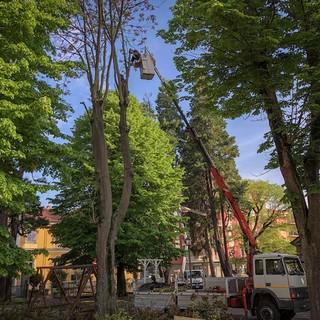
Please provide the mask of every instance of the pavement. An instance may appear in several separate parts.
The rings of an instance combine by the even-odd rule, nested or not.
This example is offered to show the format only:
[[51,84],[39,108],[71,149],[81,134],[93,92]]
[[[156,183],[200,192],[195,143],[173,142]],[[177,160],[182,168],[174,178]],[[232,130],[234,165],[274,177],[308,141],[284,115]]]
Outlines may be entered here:
[[[233,315],[235,319],[244,320],[246,319],[245,316],[244,310],[241,308],[228,308],[228,312],[232,315]],[[310,319],[310,312],[305,312],[303,313],[299,313],[292,319],[295,320],[301,320]],[[250,312],[248,312],[249,316],[246,318],[249,320],[255,320],[258,318],[250,315]]]

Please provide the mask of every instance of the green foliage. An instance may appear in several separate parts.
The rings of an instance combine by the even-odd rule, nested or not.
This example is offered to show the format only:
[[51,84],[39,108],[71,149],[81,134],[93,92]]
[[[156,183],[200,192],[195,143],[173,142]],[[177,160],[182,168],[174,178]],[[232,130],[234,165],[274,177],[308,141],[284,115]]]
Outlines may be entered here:
[[[244,187],[244,183],[238,173],[235,163],[235,159],[238,155],[238,149],[235,143],[234,137],[230,137],[226,130],[226,122],[218,115],[198,113],[196,107],[198,106],[197,101],[191,113],[191,125],[197,132],[215,165],[218,169],[221,175],[233,194],[235,198],[241,200]],[[182,150],[182,165],[184,166],[186,173],[184,177],[184,183],[186,187],[185,194],[187,200],[185,203],[187,207],[204,212],[210,213],[209,200],[209,196],[207,188],[208,170],[207,165],[204,161],[203,157],[198,151],[193,143],[187,141]],[[205,246],[204,232],[207,228],[212,229],[212,219],[202,219],[198,216],[193,216],[190,221],[191,233],[194,234],[193,239],[195,239],[193,247],[194,252],[201,252]],[[225,199],[221,198],[219,190],[215,183],[214,179],[212,179],[214,184],[214,206],[218,213],[220,211]],[[202,225],[196,229],[197,221]]]
[[50,230],[58,241],[56,242],[63,244],[64,247],[71,248],[68,252],[53,261],[55,261],[62,265],[70,262],[71,261],[75,264],[81,264],[92,263],[95,258],[95,247],[96,225],[92,219],[89,212],[85,208],[81,210],[76,210],[72,213],[65,215],[61,222],[52,226]]
[[[269,228],[269,229],[265,231],[263,235],[259,238],[259,249],[263,252],[265,253],[278,252],[290,254],[297,254],[297,252],[296,247],[290,244],[290,240],[294,240],[289,238],[291,237],[285,237],[281,235],[281,232],[279,232],[279,228]],[[281,228],[283,230],[288,230],[288,225],[287,227],[282,225]]]
[[53,289],[58,287],[58,278],[60,282],[61,282],[65,281],[68,275],[68,273],[66,271],[62,270],[55,270],[55,275],[52,273],[49,278],[50,282],[51,281]]
[[[288,253],[295,253],[295,248],[289,243],[292,239],[288,235],[297,233],[292,211],[290,209],[284,196],[285,192],[282,186],[275,184],[271,184],[265,181],[259,180],[245,180],[246,186],[244,196],[242,200],[242,208],[253,235],[257,241],[258,248],[263,252],[272,252],[274,251]],[[233,228],[233,239],[240,240],[241,241],[242,235],[239,228]]]
[[[174,315],[190,317],[197,314],[201,314],[203,320],[232,320],[231,315],[227,312],[226,307],[221,302],[216,299],[195,299],[188,310],[184,311],[179,310],[175,305],[170,305],[167,311],[146,308],[136,309],[130,300],[126,301],[122,300],[117,302],[117,311],[112,315],[107,315],[104,317],[100,317],[93,313],[88,312],[76,313],[74,318],[77,320],[148,320],[152,319],[157,320],[166,320],[173,319]],[[32,312],[28,312],[24,306],[12,305],[0,306],[0,316],[2,320],[34,320],[38,319],[51,320],[59,320],[65,318],[65,314],[61,313],[61,310],[57,310],[56,308],[35,310]]]
[[43,276],[39,273],[35,271],[34,272],[30,277],[29,280],[30,285],[34,288],[38,286],[41,282],[42,280],[43,282]]
[[246,180],[246,184],[245,197],[243,204],[243,211],[247,214],[247,219],[252,225],[252,230],[256,237],[260,237],[260,230],[256,228],[258,228],[258,223],[260,226],[260,228],[271,224],[278,218],[284,217],[289,210],[289,207],[285,200],[285,190],[282,186],[275,184],[270,184],[269,182],[260,180]]
[[[169,30],[159,32],[166,41],[177,45],[175,61],[189,92],[203,96],[201,107],[207,112],[219,109],[227,118],[234,118],[246,115],[267,115],[273,124],[270,128],[270,132],[265,135],[266,140],[258,151],[270,151],[270,161],[267,168],[274,168],[279,166],[277,155],[281,154],[282,150],[275,150],[276,135],[283,140],[280,148],[284,145],[290,146],[290,153],[294,159],[293,164],[302,188],[313,194],[319,194],[319,181],[316,173],[319,160],[320,141],[317,133],[320,114],[319,101],[319,52],[320,44],[318,33],[320,1],[282,1],[268,4],[261,0],[256,1],[178,0],[172,8],[173,17],[169,22]],[[304,165],[306,158],[310,158],[314,169]],[[305,185],[309,175],[314,175],[309,184]]]
[[0,277],[8,277],[6,276],[14,277],[18,277],[20,271],[26,274],[32,274],[32,269],[29,264],[33,257],[31,252],[26,251],[18,247],[8,231],[4,227],[0,225]]
[[35,229],[40,225],[45,225],[46,221],[40,217],[41,211],[39,200],[37,193],[46,191],[50,188],[44,177],[53,172],[53,168],[59,164],[58,156],[61,150],[60,145],[53,142],[51,138],[63,137],[58,128],[58,121],[65,120],[66,112],[70,110],[61,97],[63,93],[62,87],[59,81],[65,75],[70,75],[72,63],[58,61],[52,36],[68,23],[69,2],[62,0],[55,1],[49,0],[10,0],[0,2],[0,144],[0,218],[2,224],[1,228],[10,229],[11,235],[1,229],[1,236],[5,238],[1,261],[1,276],[16,276],[19,272],[30,273],[30,269],[25,264],[32,259],[32,253],[17,248],[14,243],[18,233],[23,235]]
[[[125,264],[127,269],[134,270],[137,266],[137,258],[163,258],[166,263],[170,263],[173,257],[177,257],[181,252],[175,248],[172,239],[176,238],[181,232],[177,224],[180,218],[172,214],[177,210],[182,199],[180,195],[182,187],[181,179],[183,171],[178,167],[173,167],[174,156],[167,137],[153,118],[148,117],[140,107],[138,102],[134,97],[130,97],[130,105],[128,109],[128,124],[130,128],[130,143],[134,175],[133,182],[133,191],[127,216],[121,226],[116,245],[116,255],[117,261]],[[84,116],[76,121],[73,136],[66,148],[65,156],[63,161],[67,168],[61,173],[60,194],[52,201],[55,205],[55,211],[63,217],[62,222],[52,228],[55,239],[64,246],[71,248],[70,253],[62,257],[63,261],[84,262],[92,262],[94,257],[96,220],[99,216],[97,209],[97,197],[95,189],[91,139],[88,117]],[[122,184],[123,170],[120,152],[118,126],[119,119],[118,108],[118,98],[114,92],[109,92],[105,115],[106,139],[108,146],[108,155],[113,194],[114,211],[116,210],[122,191]]]
[[[173,102],[173,98],[178,102],[178,96],[173,92],[175,92],[174,88],[171,88],[174,85],[171,83],[167,83],[170,89],[166,88],[160,86],[159,92],[157,96],[155,108],[157,112],[157,118],[160,124],[162,130],[166,132],[169,138],[172,145],[175,146],[176,160],[178,164],[180,159],[181,154],[181,150],[188,139],[187,135],[184,131],[182,121],[179,115]],[[170,90],[170,94],[169,95],[168,90]]]
[[[133,316],[129,315],[128,313],[123,310],[118,310],[120,311],[115,314],[111,315],[104,316],[103,320],[132,320],[134,319]],[[97,317],[96,320],[102,319],[98,317]]]
[[211,299],[208,297],[202,297],[198,298],[194,296],[191,303],[188,308],[187,315],[195,318],[199,318],[209,320],[231,320],[233,319],[227,310],[227,308],[224,303],[221,302],[216,296],[212,296]]
[[[238,155],[238,149],[235,143],[234,137],[230,137],[226,129],[226,122],[218,115],[197,113],[197,109],[194,109],[199,105],[196,103],[191,114],[192,118],[190,122],[191,126],[195,129],[198,135],[201,139],[214,163],[221,175],[229,186],[235,196],[239,197],[243,188],[240,181],[240,177],[237,171],[235,163],[235,159]],[[187,172],[185,178],[185,182],[188,187],[188,191],[187,195],[190,200],[187,204],[194,208],[205,211],[204,203],[200,204],[207,199],[206,185],[203,181],[206,175],[207,167],[202,155],[198,152],[194,144],[188,141],[183,148],[182,156],[183,164]],[[196,198],[198,193],[198,198]]]
[[30,176],[24,177],[25,173],[47,174],[51,165],[59,163],[53,155],[59,153],[59,147],[49,137],[61,137],[57,124],[58,120],[64,120],[69,109],[60,97],[63,92],[58,82],[54,85],[49,84],[50,79],[58,80],[62,78],[62,74],[67,74],[70,70],[70,64],[62,62],[58,62],[54,59],[55,49],[51,39],[51,35],[66,24],[67,20],[63,18],[62,10],[66,9],[68,3],[62,0],[57,1],[45,0],[38,1],[12,0],[10,1],[0,1],[0,80],[1,84],[0,93],[0,126],[1,130],[0,143],[1,156],[0,185],[1,195],[0,208],[5,208],[13,212],[25,212],[29,210],[27,203],[39,203],[35,192],[45,192],[48,187],[43,179],[38,181],[30,181]]

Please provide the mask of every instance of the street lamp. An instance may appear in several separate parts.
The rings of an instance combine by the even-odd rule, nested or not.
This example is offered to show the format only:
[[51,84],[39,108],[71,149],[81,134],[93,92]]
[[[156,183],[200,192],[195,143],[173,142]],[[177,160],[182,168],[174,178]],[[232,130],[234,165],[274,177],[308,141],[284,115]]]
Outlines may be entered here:
[[190,235],[187,235],[185,239],[185,244],[186,244],[188,248],[188,252],[189,268],[189,275],[191,290],[192,288],[192,282],[191,265],[191,256],[190,251],[191,243],[191,239]]

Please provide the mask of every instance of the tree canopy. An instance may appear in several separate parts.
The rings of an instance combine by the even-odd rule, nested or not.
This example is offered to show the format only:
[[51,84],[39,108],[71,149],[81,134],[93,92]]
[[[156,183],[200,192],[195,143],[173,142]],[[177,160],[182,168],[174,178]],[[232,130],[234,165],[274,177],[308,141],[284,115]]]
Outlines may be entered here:
[[[153,24],[154,16],[148,13],[154,8],[147,0],[126,0],[114,1],[98,0],[94,1],[82,0],[72,2],[76,7],[77,11],[70,18],[71,25],[66,32],[60,34],[59,44],[68,59],[74,59],[81,62],[83,71],[85,75],[90,93],[89,99],[92,109],[90,122],[92,133],[93,156],[96,182],[94,186],[96,190],[98,205],[96,213],[99,217],[97,221],[96,256],[98,265],[97,274],[98,279],[96,299],[97,315],[104,316],[115,312],[115,283],[114,278],[115,244],[117,236],[128,209],[132,188],[132,169],[127,122],[127,111],[129,100],[128,82],[130,71],[130,54],[129,47],[141,45],[145,39],[143,35],[146,28]],[[123,174],[122,194],[115,211],[113,198],[113,183],[110,178],[107,143],[105,139],[104,126],[104,110],[112,78],[118,94],[120,110],[119,130],[120,134]],[[86,107],[86,102],[81,103]]]
[[[12,269],[7,280],[11,281],[10,276],[20,271],[26,270],[26,266],[30,259],[30,255],[12,246],[11,241],[15,242],[17,236],[36,228],[44,220],[38,219],[41,210],[37,192],[45,192],[50,188],[46,182],[45,177],[52,172],[58,163],[55,157],[60,151],[60,146],[51,139],[61,137],[57,124],[59,120],[65,120],[67,112],[70,108],[66,105],[61,97],[63,90],[60,82],[64,75],[71,75],[73,63],[58,61],[57,52],[51,36],[66,26],[67,22],[63,17],[68,11],[68,2],[62,0],[57,1],[45,0],[36,1],[14,0],[12,1],[0,1],[0,141],[0,226],[8,230],[12,239],[7,238],[8,234],[3,231],[2,235],[8,244],[6,252],[11,249],[16,262],[7,266]],[[2,295],[10,295],[10,293],[3,294],[3,279],[1,279],[0,290]],[[3,259],[3,263],[9,260]]]
[[311,301],[311,312],[315,317],[320,311],[319,283],[320,267],[318,262],[320,254],[317,244],[320,240],[319,233],[315,227],[319,215],[320,187],[319,173],[320,163],[320,143],[319,70],[320,66],[319,15],[320,2],[307,0],[298,2],[286,0],[276,2],[254,1],[178,0],[172,8],[173,16],[169,23],[169,30],[160,33],[167,41],[177,45],[175,62],[190,92],[196,92],[207,98],[203,105],[207,110],[220,109],[225,116],[233,118],[243,115],[255,115],[262,114],[268,121],[270,130],[260,150],[270,150],[269,167],[279,166],[287,189],[287,194],[293,210],[305,258]]
[[[132,271],[137,270],[138,264],[137,258],[162,258],[167,265],[181,253],[175,246],[173,241],[181,232],[178,222],[181,218],[175,215],[183,198],[181,196],[183,171],[177,166],[173,166],[174,157],[173,148],[166,135],[152,117],[146,115],[144,107],[131,95],[128,111],[128,124],[130,128],[130,141],[133,163],[133,192],[128,212],[121,227],[116,244],[116,265],[122,263],[127,269]],[[95,259],[95,246],[96,222],[99,217],[96,215],[97,197],[94,186],[94,174],[91,142],[88,127],[88,114],[76,120],[72,138],[66,147],[66,156],[60,160],[66,164],[59,183],[60,192],[53,201],[55,212],[63,217],[61,223],[52,227],[52,231],[57,242],[71,249],[69,253],[61,257],[60,262],[89,263]],[[121,195],[122,168],[119,141],[119,133],[116,129],[119,118],[118,96],[115,92],[109,91],[104,117],[106,125],[105,133],[108,144],[110,173],[113,182],[115,209]]]

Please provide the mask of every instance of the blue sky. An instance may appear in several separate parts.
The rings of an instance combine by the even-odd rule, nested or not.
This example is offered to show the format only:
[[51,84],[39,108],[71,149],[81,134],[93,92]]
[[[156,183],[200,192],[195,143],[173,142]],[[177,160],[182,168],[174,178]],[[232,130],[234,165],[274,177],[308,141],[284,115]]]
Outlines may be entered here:
[[[268,123],[260,117],[251,118],[242,118],[234,120],[227,120],[228,125],[227,129],[230,135],[235,137],[239,149],[240,155],[236,160],[237,167],[242,178],[267,180],[271,183],[283,184],[283,180],[279,170],[266,171],[264,167],[268,161],[268,153],[257,154],[257,150],[260,144],[264,141],[263,137],[264,133],[269,132]],[[162,39],[156,36],[156,31],[150,30],[147,45],[150,51],[156,60],[157,67],[162,76],[166,79],[174,79],[178,74],[173,61],[174,51],[174,47],[165,43]],[[160,83],[159,79],[155,78],[151,81],[140,83],[138,75],[131,74],[130,91],[140,99],[146,94],[154,98],[156,97]],[[171,12],[169,8],[175,4],[174,0],[152,1],[156,8],[155,13],[159,24],[157,29],[167,28],[167,22],[172,16]]]
[[[283,180],[279,170],[266,171],[264,168],[268,160],[268,153],[257,154],[257,150],[260,144],[263,140],[264,133],[268,131],[268,124],[264,119],[253,118],[241,118],[234,120],[228,120],[227,130],[230,135],[235,137],[239,149],[240,155],[236,160],[237,167],[242,178],[266,180],[272,183],[283,184]],[[154,0],[150,2],[154,5],[158,24],[155,30],[150,29],[147,33],[148,40],[145,44],[156,60],[156,64],[159,71],[164,78],[171,80],[177,77],[178,73],[173,62],[174,51],[174,47],[165,43],[162,39],[156,36],[157,30],[167,27],[167,23],[171,16],[170,7],[174,5],[175,0]],[[89,101],[89,92],[87,82],[85,78],[71,80],[69,88],[71,94],[65,98],[73,107],[76,112],[70,116],[68,123],[61,123],[60,126],[63,132],[69,133],[73,123],[74,119],[84,112],[83,106],[79,103]],[[132,70],[129,82],[129,91],[141,101],[147,96],[151,101],[155,100],[158,93],[158,89],[160,85],[160,80],[155,76],[153,80],[140,80],[140,75],[138,70]],[[41,199],[43,205],[49,205],[44,194]],[[141,52],[144,47],[138,48]]]

